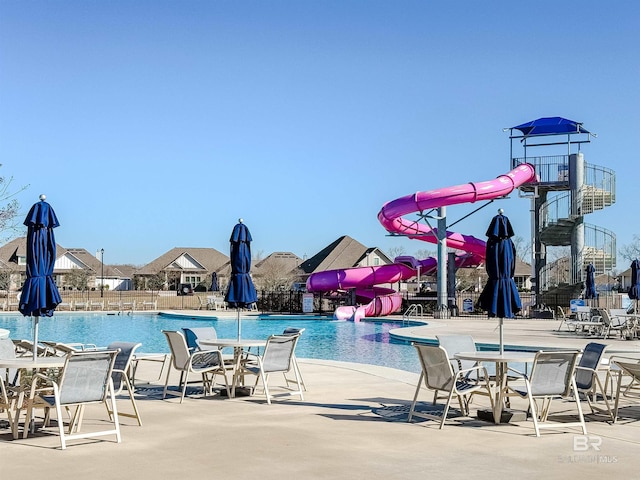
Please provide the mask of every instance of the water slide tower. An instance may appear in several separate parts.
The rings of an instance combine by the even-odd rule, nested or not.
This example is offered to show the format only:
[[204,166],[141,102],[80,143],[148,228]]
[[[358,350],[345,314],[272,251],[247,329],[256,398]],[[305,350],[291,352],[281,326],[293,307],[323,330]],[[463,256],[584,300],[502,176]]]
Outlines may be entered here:
[[[540,183],[523,185],[519,189],[524,195],[531,198],[532,266],[532,278],[537,305],[560,306],[567,307],[570,298],[577,298],[581,295],[586,277],[585,268],[592,263],[597,275],[609,272],[616,266],[616,241],[614,233],[602,227],[586,223],[586,216],[596,211],[604,209],[615,203],[615,175],[613,170],[586,162],[581,148],[596,136],[584,128],[581,123],[559,117],[547,117],[509,128],[511,169],[524,162],[534,165]],[[549,255],[551,247],[568,247],[560,250],[562,256]]]

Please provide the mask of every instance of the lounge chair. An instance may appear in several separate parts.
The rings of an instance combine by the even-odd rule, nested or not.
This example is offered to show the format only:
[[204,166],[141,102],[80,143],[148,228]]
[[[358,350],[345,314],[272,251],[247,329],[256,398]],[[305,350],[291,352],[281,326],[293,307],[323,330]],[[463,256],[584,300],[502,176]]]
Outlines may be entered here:
[[[126,390],[132,405],[133,413],[129,413],[123,412],[120,408],[119,415],[122,417],[136,418],[139,426],[142,426],[142,422],[134,395],[134,388],[130,379],[131,366],[135,351],[143,344],[132,342],[113,342],[107,346],[107,350],[115,350],[119,351],[113,368],[112,377],[114,388],[114,395],[117,396],[126,388]],[[107,409],[110,415],[113,413],[107,404]]]
[[[25,339],[14,339],[13,342],[16,348],[16,352],[17,356],[32,356],[34,349],[33,341]],[[51,353],[49,349],[39,343],[36,348],[36,356],[44,356]]]
[[[592,413],[604,413],[613,421],[615,420],[614,415],[602,383],[598,375],[601,367],[603,355],[607,345],[598,343],[591,342],[585,346],[575,372],[575,376],[577,391],[585,396]],[[599,394],[604,402],[604,407],[599,406],[597,403]]]
[[[188,375],[192,373],[200,374],[205,395],[212,393],[213,381],[218,373],[223,376],[228,397],[231,397],[230,389],[223,358],[220,350],[202,350],[191,353],[188,348],[184,335],[180,332],[163,330],[171,351],[171,362],[167,371],[163,395],[163,399],[165,398],[168,390],[168,384],[172,366],[181,373],[179,387],[181,387],[181,392],[180,403],[182,403],[185,395],[188,382]],[[214,378],[209,378],[210,373]]]
[[[516,373],[524,380],[524,386],[510,386],[510,391],[523,398],[529,399],[529,411],[532,417],[536,436],[540,437],[540,428],[565,428],[569,426],[581,426],[583,436],[587,434],[587,430],[580,402],[578,390],[574,373],[579,353],[578,351],[567,351],[547,352],[541,351],[536,354],[530,376],[509,367],[509,371]],[[579,418],[579,422],[554,422],[546,423],[553,398],[567,398],[571,396],[575,400]],[[535,399],[540,400],[541,406],[536,405]]]
[[91,310],[104,310],[104,302],[102,301],[91,301],[89,304],[88,309]]
[[46,355],[64,356],[70,353],[75,353],[85,351],[93,350],[97,350],[99,348],[94,344],[72,343],[66,343],[50,341],[40,341],[41,344],[46,347],[47,351]]
[[[31,399],[37,396],[43,401],[48,415],[49,409],[54,408],[57,414],[61,448],[65,449],[68,440],[84,438],[91,438],[108,435],[115,435],[117,443],[121,443],[121,436],[112,378],[112,371],[118,351],[102,351],[70,353],[67,357],[59,380],[52,381],[49,377],[39,373],[35,373],[31,393]],[[114,427],[106,430],[79,433],[84,412],[84,406],[89,404],[102,403],[108,406],[109,401],[112,407],[110,419]],[[63,406],[67,409],[75,408],[75,412],[69,422],[68,429],[65,433],[62,411]],[[33,405],[30,403],[27,410],[27,418],[31,418]]]
[[[273,335],[268,338],[264,351],[262,355],[257,355],[250,353],[247,354],[247,359],[242,366],[242,375],[247,374],[252,374],[256,376],[254,391],[261,379],[263,388],[268,404],[271,404],[271,399],[276,397],[298,395],[300,400],[304,400],[303,388],[298,369],[294,367],[293,359],[295,347],[299,338],[299,334],[290,334],[286,335]],[[272,373],[283,373],[286,384],[285,391],[274,395],[269,389],[269,378]],[[290,380],[285,375],[292,371],[296,380]],[[290,388],[289,384],[294,384],[296,388]]]
[[[441,346],[412,343],[417,351],[422,369],[411,405],[407,421],[410,422],[414,416],[440,421],[439,429],[443,428],[454,396],[457,398],[462,415],[469,416],[469,405],[468,400],[472,394],[485,390],[490,399],[493,411],[493,399],[486,369],[482,366],[475,366],[468,369],[460,369],[455,371],[447,351]],[[447,392],[447,401],[441,416],[434,413],[422,412],[416,412],[416,405],[423,384],[428,389]],[[475,372],[480,380],[470,379],[468,373]],[[434,395],[434,405],[438,397]]]

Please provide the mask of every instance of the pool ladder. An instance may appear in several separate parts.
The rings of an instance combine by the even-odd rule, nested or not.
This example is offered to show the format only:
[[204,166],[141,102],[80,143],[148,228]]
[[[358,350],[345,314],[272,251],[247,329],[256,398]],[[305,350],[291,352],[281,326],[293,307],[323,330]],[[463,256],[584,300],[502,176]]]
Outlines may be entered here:
[[411,323],[411,317],[419,317],[417,316],[423,317],[423,306],[420,304],[411,304],[403,314],[403,324],[407,323]]

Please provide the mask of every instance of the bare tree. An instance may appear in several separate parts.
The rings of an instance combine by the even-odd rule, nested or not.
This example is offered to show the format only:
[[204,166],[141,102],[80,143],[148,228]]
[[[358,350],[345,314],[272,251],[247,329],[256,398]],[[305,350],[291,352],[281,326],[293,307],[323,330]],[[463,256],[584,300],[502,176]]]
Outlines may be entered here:
[[523,237],[516,236],[512,239],[514,245],[516,249],[516,254],[520,260],[526,263],[530,263],[531,261],[532,246],[530,241],[526,241]]
[[390,259],[392,260],[399,256],[405,255],[406,251],[406,250],[403,245],[399,245],[397,246],[389,248],[389,249],[385,252]]
[[437,257],[437,252],[432,250],[424,249],[420,249],[415,251],[415,258],[422,260],[431,257]]
[[290,289],[295,281],[297,280],[297,275],[291,268],[291,264],[287,262],[275,259],[263,263],[260,267],[259,272],[256,274],[255,279],[256,286],[260,289],[271,291],[282,289]]
[[91,275],[89,271],[81,269],[73,269],[71,272],[66,274],[64,278],[64,283],[78,290],[83,291],[87,290],[88,286],[89,279]]
[[637,258],[640,258],[640,236],[634,233],[632,243],[627,245],[623,245],[619,250],[620,257],[630,262],[631,262]]
[[26,189],[26,185],[13,192],[10,191],[13,181],[13,177],[6,177],[0,176],[0,237],[0,241],[6,241],[18,233],[22,225],[17,220],[19,212],[20,206],[18,202],[14,197],[20,192]]
[[165,278],[164,273],[160,272],[151,276],[147,279],[146,286],[149,289],[153,291],[156,290],[163,290],[165,283]]

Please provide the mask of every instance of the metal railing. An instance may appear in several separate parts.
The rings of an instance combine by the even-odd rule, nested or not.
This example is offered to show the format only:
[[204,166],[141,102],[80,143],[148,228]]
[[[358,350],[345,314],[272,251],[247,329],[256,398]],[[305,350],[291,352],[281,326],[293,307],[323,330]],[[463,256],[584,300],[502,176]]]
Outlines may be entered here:
[[422,318],[424,314],[423,308],[421,304],[411,304],[402,315],[403,324],[407,323],[411,323],[411,317],[418,317]]

